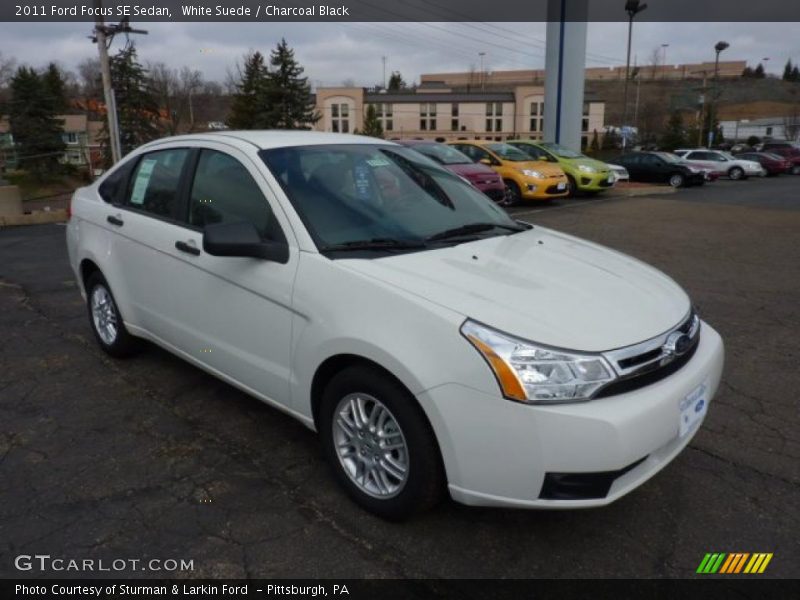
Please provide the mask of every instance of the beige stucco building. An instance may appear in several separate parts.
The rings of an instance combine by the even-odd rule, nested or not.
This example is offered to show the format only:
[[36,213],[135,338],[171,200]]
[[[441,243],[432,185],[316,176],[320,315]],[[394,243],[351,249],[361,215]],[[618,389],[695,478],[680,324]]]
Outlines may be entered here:
[[[544,90],[543,86],[519,85],[504,91],[466,92],[455,91],[435,82],[431,82],[412,91],[393,92],[375,91],[354,87],[318,88],[316,92],[316,107],[322,117],[313,128],[321,131],[351,133],[357,129],[362,131],[365,113],[370,104],[374,105],[386,138],[407,139],[417,138],[444,141],[460,139],[481,139],[502,140],[518,138],[541,139],[543,124]],[[604,124],[604,102],[590,100],[585,103],[582,127],[584,145],[589,143],[594,130],[602,135]]]

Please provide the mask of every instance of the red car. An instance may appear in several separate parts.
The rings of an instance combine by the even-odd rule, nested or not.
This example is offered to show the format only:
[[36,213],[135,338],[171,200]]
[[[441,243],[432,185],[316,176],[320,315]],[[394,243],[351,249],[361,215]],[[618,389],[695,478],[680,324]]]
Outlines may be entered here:
[[791,170],[792,164],[789,160],[777,154],[770,152],[748,152],[735,155],[739,158],[758,162],[766,171],[768,175],[776,175],[789,172]]
[[451,146],[427,140],[393,140],[402,145],[412,148],[416,151],[432,159],[447,169],[459,175],[468,181],[475,187],[496,202],[503,204],[506,200],[506,187],[501,177],[491,168],[483,164],[474,162],[464,154]]
[[762,146],[762,151],[776,154],[781,156],[786,159],[792,164],[789,172],[795,175],[800,175],[800,146],[791,142],[765,142]]

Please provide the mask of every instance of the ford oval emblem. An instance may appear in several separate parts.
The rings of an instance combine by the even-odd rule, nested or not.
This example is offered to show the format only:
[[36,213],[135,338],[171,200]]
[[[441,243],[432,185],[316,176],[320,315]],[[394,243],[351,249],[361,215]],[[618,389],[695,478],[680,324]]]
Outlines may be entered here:
[[697,404],[696,404],[694,409],[695,413],[699,413],[703,409],[705,402],[705,401],[701,399]]
[[662,348],[662,350],[666,356],[680,356],[686,353],[689,349],[691,345],[691,339],[686,334],[679,332],[673,332],[668,336],[666,341]]

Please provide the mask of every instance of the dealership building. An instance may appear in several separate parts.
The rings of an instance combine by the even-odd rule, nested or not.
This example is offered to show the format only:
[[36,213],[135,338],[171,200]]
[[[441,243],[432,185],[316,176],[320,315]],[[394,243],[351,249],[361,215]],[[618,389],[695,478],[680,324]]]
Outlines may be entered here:
[[[316,109],[322,117],[313,128],[320,131],[348,133],[363,129],[364,116],[369,105],[374,105],[387,139],[427,139],[443,141],[473,139],[482,139],[499,141],[516,138],[542,139],[544,104],[544,86],[518,85],[505,90],[483,91],[459,91],[436,82],[428,81],[413,90],[393,92],[355,87],[317,88],[316,93]],[[582,147],[588,145],[595,130],[601,136],[603,131],[605,103],[586,97],[582,119]]]

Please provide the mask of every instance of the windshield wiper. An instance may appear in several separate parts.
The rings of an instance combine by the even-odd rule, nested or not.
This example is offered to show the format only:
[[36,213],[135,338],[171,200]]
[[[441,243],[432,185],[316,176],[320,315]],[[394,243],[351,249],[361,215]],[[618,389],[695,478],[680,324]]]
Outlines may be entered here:
[[430,236],[425,240],[430,241],[442,240],[488,231],[495,228],[505,229],[514,232],[526,231],[528,228],[518,225],[511,225],[487,222],[470,223],[459,227],[446,230]]
[[426,248],[425,242],[420,241],[395,239],[391,238],[371,238],[373,239],[356,240],[324,246],[320,248],[320,252],[337,251],[383,250],[391,251],[396,250],[417,249]]

